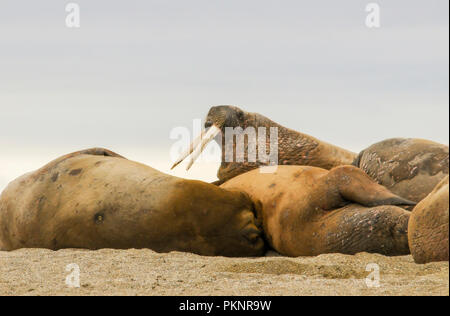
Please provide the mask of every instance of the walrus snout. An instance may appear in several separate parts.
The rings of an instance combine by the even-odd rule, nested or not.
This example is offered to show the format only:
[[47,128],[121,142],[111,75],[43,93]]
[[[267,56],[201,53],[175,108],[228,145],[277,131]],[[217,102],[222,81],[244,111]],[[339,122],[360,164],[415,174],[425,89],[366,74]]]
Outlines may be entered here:
[[249,246],[255,249],[259,253],[264,252],[265,246],[263,228],[262,223],[261,202],[257,201],[257,203],[253,202],[248,194],[245,192],[240,191],[241,201],[245,206],[239,213],[238,222],[244,223],[241,229],[241,234],[245,241],[245,243],[249,243]]
[[243,234],[244,238],[248,240],[250,243],[255,244],[260,240],[258,239],[262,239],[262,231],[255,226],[254,225],[250,225],[250,226],[246,228],[243,230]]
[[256,227],[254,223],[251,223],[242,230],[242,234],[243,242],[249,249],[252,249],[254,256],[260,256],[264,254],[266,247],[266,245],[264,241],[262,229]]

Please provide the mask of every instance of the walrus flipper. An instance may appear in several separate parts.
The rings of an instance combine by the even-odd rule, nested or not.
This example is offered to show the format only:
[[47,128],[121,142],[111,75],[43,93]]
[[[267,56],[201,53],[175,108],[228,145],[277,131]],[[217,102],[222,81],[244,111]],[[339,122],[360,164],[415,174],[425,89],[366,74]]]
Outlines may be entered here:
[[383,186],[378,184],[359,168],[352,166],[340,166],[331,170],[327,176],[327,181],[335,182],[340,194],[342,198],[348,201],[353,202],[369,207],[384,205],[416,205],[417,203],[403,198],[394,194]]

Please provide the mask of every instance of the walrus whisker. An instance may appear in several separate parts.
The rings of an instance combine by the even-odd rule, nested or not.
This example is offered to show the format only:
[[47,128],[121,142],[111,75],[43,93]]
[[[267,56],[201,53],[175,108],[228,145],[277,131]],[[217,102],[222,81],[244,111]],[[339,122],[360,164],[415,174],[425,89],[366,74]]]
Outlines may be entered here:
[[212,125],[208,130],[204,138],[202,138],[201,143],[194,151],[192,154],[191,158],[187,167],[186,170],[189,170],[200,155],[203,151],[208,143],[218,135],[221,131],[216,125]]

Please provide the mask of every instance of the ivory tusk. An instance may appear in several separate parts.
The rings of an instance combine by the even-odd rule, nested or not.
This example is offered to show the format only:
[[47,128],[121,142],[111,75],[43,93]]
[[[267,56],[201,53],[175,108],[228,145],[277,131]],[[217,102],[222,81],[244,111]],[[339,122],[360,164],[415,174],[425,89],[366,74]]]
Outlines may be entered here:
[[198,137],[195,138],[190,145],[186,151],[181,154],[180,159],[179,157],[171,168],[171,170],[175,168],[177,166],[187,157],[191,154],[200,143],[202,138],[204,137],[206,132],[203,130]]
[[212,125],[207,132],[205,136],[201,139],[201,143],[200,146],[197,146],[192,155],[189,163],[186,169],[187,170],[189,170],[200,155],[203,151],[208,143],[218,135],[221,131],[217,126],[213,125]]

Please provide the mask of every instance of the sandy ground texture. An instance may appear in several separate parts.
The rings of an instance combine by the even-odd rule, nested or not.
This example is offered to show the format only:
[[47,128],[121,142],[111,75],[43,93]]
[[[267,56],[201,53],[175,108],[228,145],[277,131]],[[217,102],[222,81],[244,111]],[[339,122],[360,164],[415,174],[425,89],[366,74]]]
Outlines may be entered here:
[[[150,250],[106,250],[93,251],[68,249],[55,252],[41,249],[25,249],[11,252],[0,252],[0,295],[186,295],[190,296],[205,295],[243,295],[254,296],[279,295],[449,295],[449,262],[415,265],[411,256],[397,257],[387,257],[380,255],[363,253],[353,256],[332,254],[315,257],[285,258],[273,253],[261,258],[239,258],[205,257],[184,253],[159,254]],[[77,282],[65,268],[70,264],[77,264],[80,270],[80,288],[71,288],[66,283],[66,279]],[[370,264],[378,264],[380,271],[380,287],[368,287],[366,279],[370,274],[369,281],[376,277],[376,270],[366,272],[366,268],[374,268]]]

